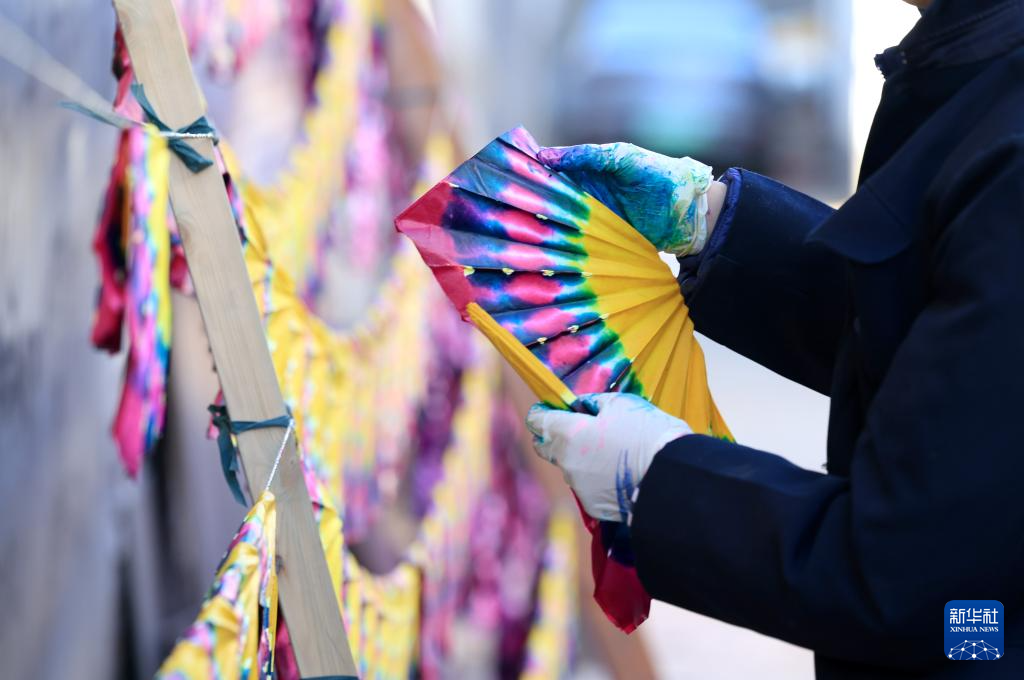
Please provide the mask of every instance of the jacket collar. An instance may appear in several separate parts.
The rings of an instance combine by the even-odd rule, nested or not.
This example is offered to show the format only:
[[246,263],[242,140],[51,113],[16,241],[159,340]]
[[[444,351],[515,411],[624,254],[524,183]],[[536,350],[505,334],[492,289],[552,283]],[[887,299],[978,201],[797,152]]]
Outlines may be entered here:
[[922,15],[921,19],[899,45],[890,48],[875,57],[876,64],[886,79],[900,73],[967,64],[988,59],[1005,53],[1024,42],[1024,0],[936,0]]

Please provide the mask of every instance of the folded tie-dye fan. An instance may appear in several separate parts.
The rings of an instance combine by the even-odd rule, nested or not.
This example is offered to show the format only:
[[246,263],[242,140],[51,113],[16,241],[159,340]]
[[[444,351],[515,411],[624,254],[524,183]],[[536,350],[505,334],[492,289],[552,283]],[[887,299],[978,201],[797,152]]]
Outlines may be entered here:
[[[667,412],[686,420],[695,431],[730,438],[729,431],[714,405],[708,387],[702,350],[693,336],[693,324],[675,278],[654,247],[628,223],[565,176],[546,168],[536,157],[539,147],[525,130],[517,127],[490,143],[396,218],[397,229],[411,238],[450,299],[466,318],[481,330],[542,400],[557,407],[574,409],[578,394],[617,391],[639,394]],[[630,555],[614,539],[621,531],[587,517],[587,525],[594,537],[593,555],[596,599],[614,623],[629,633],[647,617],[650,599],[637,578]]]

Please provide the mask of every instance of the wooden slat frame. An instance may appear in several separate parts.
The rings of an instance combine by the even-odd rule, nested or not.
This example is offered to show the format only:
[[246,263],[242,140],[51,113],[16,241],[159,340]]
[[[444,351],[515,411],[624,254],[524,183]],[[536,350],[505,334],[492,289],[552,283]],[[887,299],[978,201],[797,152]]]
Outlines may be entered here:
[[[215,167],[193,174],[175,157],[170,168],[170,198],[223,391],[232,419],[258,421],[282,415],[285,409],[245,264],[237,231],[222,179]],[[278,502],[279,593],[302,677],[357,677],[356,671],[319,538],[293,437],[287,446],[272,487]],[[205,102],[192,71],[184,37],[171,0],[113,0],[136,76],[161,120],[176,130],[205,115]],[[284,432],[275,428],[239,434],[238,442],[245,473],[253,489],[263,489]],[[191,142],[204,157],[213,157],[212,141],[202,139]]]

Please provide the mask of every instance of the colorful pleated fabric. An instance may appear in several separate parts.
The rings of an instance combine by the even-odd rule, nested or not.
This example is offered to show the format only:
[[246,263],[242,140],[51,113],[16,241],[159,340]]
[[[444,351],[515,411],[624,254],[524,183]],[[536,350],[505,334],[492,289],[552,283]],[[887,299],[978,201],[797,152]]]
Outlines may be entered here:
[[276,502],[273,493],[265,491],[250,510],[230,545],[211,588],[195,621],[177,643],[158,671],[156,677],[162,680],[252,680],[274,678],[274,654],[277,623],[277,578],[275,566]]
[[[693,335],[693,325],[675,279],[653,246],[631,226],[565,176],[548,169],[535,158],[539,147],[524,129],[516,128],[494,140],[405,210],[396,220],[398,230],[410,237],[463,318],[476,325],[543,401],[562,408],[576,408],[576,394],[615,391],[631,392],[643,396],[667,412],[686,420],[696,432],[731,437],[709,393],[702,350]],[[613,622],[628,633],[646,618],[650,603],[620,539],[622,533],[615,525],[605,526],[584,517],[594,538],[593,561],[596,598]]]

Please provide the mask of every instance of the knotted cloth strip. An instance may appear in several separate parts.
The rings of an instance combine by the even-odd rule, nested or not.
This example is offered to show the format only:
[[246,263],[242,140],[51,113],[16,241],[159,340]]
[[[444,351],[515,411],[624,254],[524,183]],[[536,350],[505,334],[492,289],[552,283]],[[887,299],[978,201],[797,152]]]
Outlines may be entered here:
[[238,451],[231,436],[254,430],[269,428],[286,428],[286,434],[267,482],[268,489],[275,472],[282,452],[293,427],[294,423],[291,413],[261,421],[232,421],[225,405],[209,405],[208,409],[212,416],[212,421],[218,432],[217,438],[223,474],[234,498],[243,506],[247,506],[238,477],[239,469]]
[[176,133],[168,137],[168,146],[193,173],[197,173],[213,165],[213,161],[205,157],[187,143],[186,138],[190,136],[197,137],[212,138],[215,144],[219,141],[214,128],[210,125],[205,116],[200,117],[192,123],[177,130],[173,130],[159,118],[145,94],[141,83],[135,82],[132,86],[132,92],[143,111],[148,121],[155,126],[162,132]]

